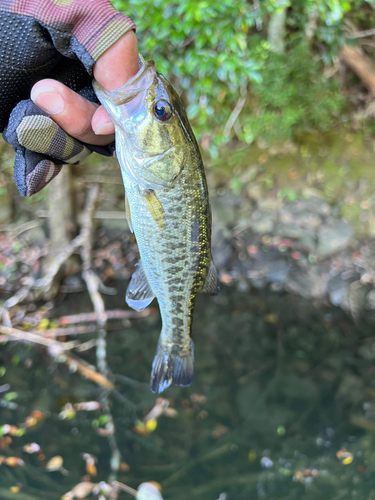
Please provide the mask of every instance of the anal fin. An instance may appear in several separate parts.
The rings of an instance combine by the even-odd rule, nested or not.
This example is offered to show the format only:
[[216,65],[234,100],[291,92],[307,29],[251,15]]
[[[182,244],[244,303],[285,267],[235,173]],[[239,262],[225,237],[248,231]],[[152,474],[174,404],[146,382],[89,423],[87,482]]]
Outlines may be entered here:
[[218,277],[216,269],[212,261],[211,261],[206,281],[202,289],[202,293],[213,295],[214,295],[218,294],[220,290],[220,286]]
[[142,310],[150,304],[155,297],[155,294],[152,289],[149,283],[142,264],[141,259],[136,265],[136,268],[133,274],[126,293],[126,301],[129,306],[138,311]]

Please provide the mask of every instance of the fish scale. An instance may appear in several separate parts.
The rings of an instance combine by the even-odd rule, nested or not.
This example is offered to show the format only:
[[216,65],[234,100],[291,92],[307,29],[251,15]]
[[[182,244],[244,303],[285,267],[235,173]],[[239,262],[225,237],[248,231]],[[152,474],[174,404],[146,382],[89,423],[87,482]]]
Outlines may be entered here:
[[166,79],[155,71],[153,61],[148,61],[130,82],[117,91],[107,93],[94,81],[95,91],[114,122],[116,133],[116,151],[121,168],[128,206],[128,219],[137,241],[141,258],[133,275],[127,291],[126,300],[131,307],[141,311],[156,297],[158,301],[162,320],[162,328],[151,372],[151,390],[160,392],[172,383],[184,386],[191,384],[194,368],[194,344],[191,338],[192,320],[196,295],[200,292],[217,293],[218,289],[217,275],[211,259],[211,214],[206,180],[200,152],[179,97]]
[[[158,300],[163,322],[161,337],[162,342],[170,342],[186,349],[190,341],[191,327],[191,317],[193,312],[194,300],[197,290],[202,283],[208,270],[209,261],[203,248],[200,255],[199,250],[199,242],[191,238],[191,221],[199,216],[197,209],[197,203],[193,202],[195,190],[187,189],[188,183],[186,177],[191,175],[190,168],[199,176],[199,167],[191,167],[184,170],[173,188],[173,194],[167,190],[158,192],[158,197],[164,209],[166,221],[166,228],[159,240],[155,241],[155,234],[158,230],[155,222],[143,202],[138,186],[133,183],[127,183],[127,176],[124,177],[125,188],[129,201],[132,217],[133,226],[144,268],[151,286]],[[180,319],[183,323],[183,328],[175,328],[173,324],[174,317]],[[210,230],[208,219],[203,226]],[[171,253],[173,262],[169,262]],[[208,233],[204,239],[209,240]]]

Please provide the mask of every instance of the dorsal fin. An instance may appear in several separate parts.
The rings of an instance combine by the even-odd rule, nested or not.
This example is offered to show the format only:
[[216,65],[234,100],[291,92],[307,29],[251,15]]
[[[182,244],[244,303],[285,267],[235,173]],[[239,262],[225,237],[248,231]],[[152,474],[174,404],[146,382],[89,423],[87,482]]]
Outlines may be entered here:
[[216,269],[212,261],[211,261],[206,281],[202,289],[202,293],[213,295],[215,295],[219,293],[220,287],[219,281]]
[[137,263],[126,293],[126,301],[129,306],[138,311],[142,310],[150,304],[155,297],[155,294],[152,289],[149,283],[142,264],[141,260]]

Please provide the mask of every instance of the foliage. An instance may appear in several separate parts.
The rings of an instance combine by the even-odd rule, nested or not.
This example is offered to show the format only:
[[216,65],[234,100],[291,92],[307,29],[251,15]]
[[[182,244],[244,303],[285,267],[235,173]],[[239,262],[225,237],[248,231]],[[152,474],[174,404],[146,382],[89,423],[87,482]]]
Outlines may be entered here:
[[198,133],[207,128],[207,122],[217,122],[212,116],[219,111],[221,125],[228,116],[232,105],[242,88],[248,82],[261,81],[260,71],[267,54],[267,44],[261,41],[254,45],[248,35],[250,29],[254,27],[260,18],[260,12],[245,0],[238,1],[226,0],[213,4],[205,0],[174,3],[167,0],[131,0],[125,4],[123,0],[115,0],[114,5],[133,17],[137,24],[140,51],[147,58],[153,58],[157,63],[158,70],[170,79],[187,101],[187,109],[190,119],[194,120]]
[[[332,126],[343,104],[338,87],[323,79],[324,64],[332,64],[347,36],[347,21],[358,23],[360,30],[369,27],[375,14],[372,1],[354,0],[266,0],[259,2],[224,0],[212,3],[205,0],[187,0],[183,2],[163,0],[112,0],[115,6],[134,19],[137,25],[140,52],[146,57],[156,60],[158,70],[171,80],[184,99],[188,113],[203,147],[217,155],[217,147],[233,137],[233,130],[224,135],[224,128],[238,100],[249,91],[256,95],[259,106],[249,106],[249,97],[235,128],[237,137],[249,143],[258,136],[272,140],[284,140],[303,130],[318,129],[324,131]],[[293,48],[280,58],[271,53],[267,39],[270,17],[284,8],[288,9],[286,21],[286,43]],[[246,111],[253,113],[246,119],[242,116]],[[276,119],[279,126],[273,127]]]
[[245,142],[251,143],[257,135],[270,142],[274,140],[288,140],[300,132],[306,131],[312,128],[327,132],[333,125],[345,103],[336,83],[326,79],[320,74],[318,62],[311,59],[307,47],[300,44],[293,48],[286,54],[270,54],[267,63],[266,67],[263,71],[263,82],[252,86],[252,91],[258,102],[257,110],[246,120],[241,137]]

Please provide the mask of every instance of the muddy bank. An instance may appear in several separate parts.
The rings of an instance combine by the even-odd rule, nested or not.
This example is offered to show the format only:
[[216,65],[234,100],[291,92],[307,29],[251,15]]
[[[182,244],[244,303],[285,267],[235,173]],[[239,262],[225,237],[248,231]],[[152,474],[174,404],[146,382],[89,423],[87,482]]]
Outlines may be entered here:
[[340,307],[357,317],[363,309],[375,309],[374,267],[375,247],[375,199],[374,194],[375,176],[372,170],[372,143],[359,136],[337,133],[320,141],[312,135],[304,145],[284,145],[280,148],[257,148],[248,154],[244,151],[234,152],[228,159],[228,169],[233,170],[230,177],[223,170],[214,190],[212,198],[214,222],[213,227],[214,257],[224,283],[235,285],[240,290],[269,288],[274,291],[284,291]]

